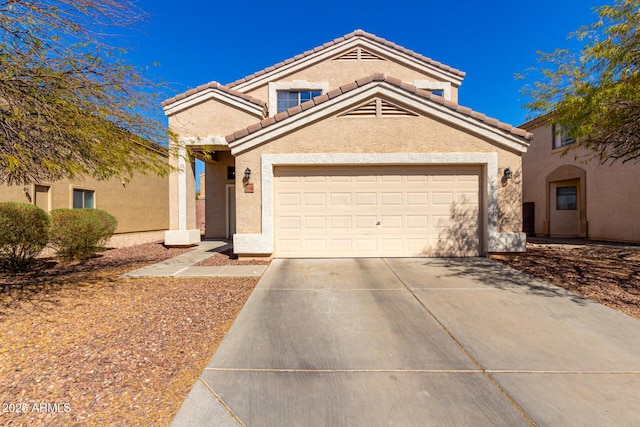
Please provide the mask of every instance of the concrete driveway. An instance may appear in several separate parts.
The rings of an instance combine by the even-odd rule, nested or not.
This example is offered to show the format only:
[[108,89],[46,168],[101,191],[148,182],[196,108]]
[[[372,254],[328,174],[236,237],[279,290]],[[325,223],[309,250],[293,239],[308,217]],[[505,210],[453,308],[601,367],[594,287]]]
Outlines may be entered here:
[[231,329],[174,419],[173,426],[509,426],[527,425],[582,426],[640,425],[640,321],[486,259],[383,259],[273,260]]

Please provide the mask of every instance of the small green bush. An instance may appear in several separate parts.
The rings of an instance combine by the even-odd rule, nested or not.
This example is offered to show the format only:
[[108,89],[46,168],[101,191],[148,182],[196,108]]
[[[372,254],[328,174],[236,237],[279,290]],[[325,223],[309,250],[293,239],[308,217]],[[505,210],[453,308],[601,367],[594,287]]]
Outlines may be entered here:
[[31,204],[11,202],[0,203],[0,268],[5,271],[16,272],[24,272],[30,269],[34,259],[44,247],[48,241],[49,217],[45,211]]
[[113,235],[118,224],[117,220],[114,216],[103,210],[95,209],[84,209],[85,214],[92,216],[100,223],[100,228],[99,230],[100,238],[97,243],[97,246],[104,246],[107,242]]
[[95,209],[57,209],[50,212],[51,220],[50,239],[52,244],[56,247],[59,257],[64,260],[86,260],[98,251],[101,245],[105,243],[112,236],[118,221],[107,212]]

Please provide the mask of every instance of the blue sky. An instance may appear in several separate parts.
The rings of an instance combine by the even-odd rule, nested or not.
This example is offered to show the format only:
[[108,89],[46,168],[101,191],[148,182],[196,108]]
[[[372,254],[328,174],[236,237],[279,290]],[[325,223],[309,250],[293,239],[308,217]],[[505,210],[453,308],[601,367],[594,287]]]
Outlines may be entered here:
[[372,33],[468,73],[460,89],[459,103],[513,125],[521,124],[528,118],[519,89],[525,84],[513,76],[537,65],[537,50],[551,51],[557,47],[568,47],[567,35],[580,26],[596,20],[593,8],[605,4],[608,0],[540,0],[536,1],[502,0],[460,0],[456,2],[407,1],[333,1],[295,2],[287,0],[277,2],[188,0],[181,2],[162,0],[139,0],[137,4],[151,15],[132,41],[129,62],[142,67],[157,62],[161,65],[150,70],[152,78],[170,83],[171,87],[163,99],[210,81],[228,83],[357,29]]
[[[549,52],[559,47],[569,47],[568,34],[581,26],[596,21],[596,15],[593,9],[613,0],[542,0],[525,2],[520,0],[459,0],[455,2],[436,2],[427,0],[365,1],[273,1],[139,0],[138,5],[151,15],[133,38],[129,51],[130,63],[142,67],[157,63],[161,64],[148,70],[152,79],[169,83],[169,89],[162,100],[211,81],[226,84],[358,29],[372,33],[467,73],[459,92],[459,103],[510,124],[519,125],[528,119],[528,113],[522,106],[525,101],[519,92],[524,83],[513,76],[537,65],[537,50]],[[163,117],[162,109],[157,105],[158,117]],[[203,171],[203,165],[198,162],[197,171]]]

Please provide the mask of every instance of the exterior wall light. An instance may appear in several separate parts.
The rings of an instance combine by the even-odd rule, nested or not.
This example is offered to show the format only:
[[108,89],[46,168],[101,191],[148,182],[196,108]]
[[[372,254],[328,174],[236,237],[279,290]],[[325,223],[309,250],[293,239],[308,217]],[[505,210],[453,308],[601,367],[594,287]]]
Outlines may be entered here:
[[507,180],[512,179],[513,174],[511,169],[509,168],[511,167],[506,167],[504,171],[504,179]]
[[251,170],[251,169],[247,167],[244,172],[243,182],[244,192],[247,193],[253,193],[254,191],[254,184],[250,182]]

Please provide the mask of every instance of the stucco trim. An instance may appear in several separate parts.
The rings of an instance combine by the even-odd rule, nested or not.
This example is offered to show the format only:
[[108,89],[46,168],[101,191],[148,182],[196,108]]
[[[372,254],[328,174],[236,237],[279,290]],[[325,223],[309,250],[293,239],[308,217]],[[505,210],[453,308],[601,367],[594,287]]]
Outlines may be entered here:
[[309,82],[305,80],[292,80],[294,81],[278,82],[268,82],[268,113],[269,117],[273,117],[277,112],[277,91],[296,90],[321,90],[323,94],[329,91],[329,82]]
[[523,139],[504,130],[442,104],[412,93],[398,86],[382,81],[376,81],[351,90],[345,94],[328,100],[308,109],[264,127],[239,139],[229,142],[229,146],[234,156],[258,146],[269,142],[308,124],[339,113],[376,96],[385,97],[393,101],[400,102],[411,110],[444,122],[508,149],[520,153],[526,152],[528,145]]
[[209,135],[205,137],[186,137],[182,136],[178,138],[178,142],[183,145],[188,146],[207,146],[216,145],[229,146],[224,136],[216,135]]
[[378,154],[346,153],[314,154],[262,154],[261,161],[262,234],[234,234],[234,251],[239,254],[272,255],[274,250],[274,166],[322,165],[437,165],[456,164],[483,165],[483,187],[481,192],[483,211],[481,215],[484,253],[491,252],[507,252],[517,250],[524,250],[525,237],[523,233],[498,233],[498,153],[400,153]]
[[578,208],[579,216],[579,232],[578,236],[584,238],[588,238],[588,222],[586,217],[587,213],[586,207],[587,203],[586,198],[586,170],[573,165],[562,165],[550,172],[545,179],[545,219],[543,223],[543,229],[541,234],[547,236],[551,235],[550,223],[551,221],[551,196],[551,184],[558,183],[565,181],[576,180],[579,182],[578,187],[579,191],[578,200],[579,204]]
[[185,98],[171,103],[164,107],[165,116],[169,116],[188,109],[196,105],[211,100],[215,100],[230,105],[257,117],[262,119],[264,112],[264,107],[237,96],[212,88],[208,88]]
[[[246,93],[265,85],[270,81],[281,80],[285,77],[319,62],[334,58],[346,51],[359,47],[363,48],[373,53],[388,59],[392,59],[404,65],[408,66],[437,79],[452,82],[455,86],[460,86],[464,77],[460,72],[453,72],[434,64],[426,62],[422,58],[418,58],[360,35],[345,40],[307,55],[291,62],[278,64],[267,69],[268,71],[258,76],[254,74],[242,82],[235,82],[228,85],[234,89]],[[441,64],[434,61],[435,64]]]
[[443,82],[424,80],[414,80],[413,85],[419,89],[430,90],[428,91],[435,90],[443,90],[443,97],[448,100],[451,100],[452,91],[451,90],[451,82]]

